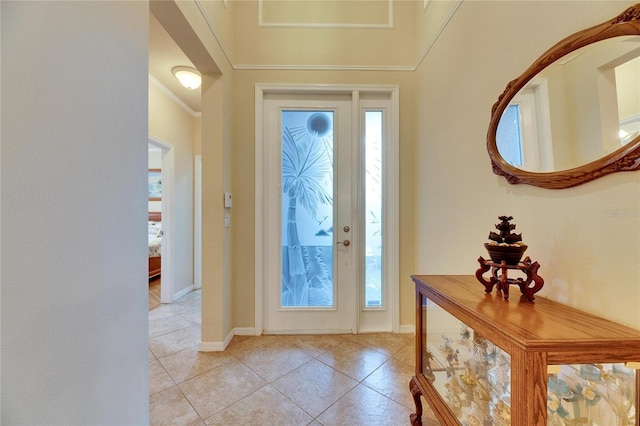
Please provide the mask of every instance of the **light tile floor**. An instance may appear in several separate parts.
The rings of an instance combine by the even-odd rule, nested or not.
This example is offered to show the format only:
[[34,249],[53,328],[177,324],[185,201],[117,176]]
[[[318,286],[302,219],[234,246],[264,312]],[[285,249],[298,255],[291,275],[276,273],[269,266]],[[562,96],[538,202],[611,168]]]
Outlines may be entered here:
[[[200,292],[195,290],[171,305],[160,305],[149,310],[150,406],[150,425],[314,425],[409,425],[409,416],[415,409],[408,384],[413,374],[414,352],[414,339],[412,335],[386,334],[342,335],[236,336],[224,352],[197,352],[200,339]],[[424,402],[423,425],[439,425]]]

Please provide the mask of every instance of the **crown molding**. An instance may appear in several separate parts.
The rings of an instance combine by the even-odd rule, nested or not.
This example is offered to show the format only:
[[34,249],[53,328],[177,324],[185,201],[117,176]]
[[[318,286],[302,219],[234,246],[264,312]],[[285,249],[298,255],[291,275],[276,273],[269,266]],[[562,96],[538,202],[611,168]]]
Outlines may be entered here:
[[398,71],[405,72],[415,71],[417,67],[411,66],[388,66],[366,65],[261,65],[239,64],[234,66],[234,70],[269,70],[306,71]]
[[393,23],[387,24],[341,24],[333,23],[329,24],[313,23],[259,23],[258,26],[262,28],[293,28],[316,29],[393,29],[394,27]]
[[372,92],[392,93],[399,90],[399,85],[393,85],[361,84],[360,85],[346,84],[300,84],[278,83],[256,83],[256,89],[263,93],[273,94],[278,93],[284,93],[288,94],[293,93],[297,94],[316,93],[329,93],[333,94],[340,93],[347,94],[351,93],[355,90],[362,92]]
[[[429,52],[436,42],[447,25],[463,2],[465,0],[458,0],[450,12],[437,31],[435,35],[431,41],[427,45],[420,56],[416,65],[415,68],[416,69],[420,66],[426,57]],[[425,11],[428,4],[425,2]]]
[[[233,63],[229,54],[222,41],[222,40],[214,26],[213,23],[206,12],[203,5],[202,6],[201,0],[194,0],[194,1],[205,21],[216,41],[223,53],[227,61],[232,68],[234,67]],[[224,4],[226,10],[226,0]]]
[[183,101],[169,89],[165,86],[156,78],[150,74],[148,76],[150,82],[174,102],[193,117],[201,117],[201,112],[196,112],[191,108]]

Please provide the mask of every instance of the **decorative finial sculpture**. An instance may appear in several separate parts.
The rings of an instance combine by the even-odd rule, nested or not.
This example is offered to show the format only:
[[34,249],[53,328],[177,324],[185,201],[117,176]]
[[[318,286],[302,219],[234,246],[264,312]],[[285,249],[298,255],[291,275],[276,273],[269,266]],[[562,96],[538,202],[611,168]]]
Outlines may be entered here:
[[501,222],[494,227],[500,232],[489,232],[489,243],[484,244],[492,260],[497,263],[504,261],[509,265],[517,265],[522,257],[528,246],[522,242],[522,234],[517,234],[512,232],[517,226],[509,222],[514,218],[511,216],[499,216]]
[[[537,273],[540,266],[537,262],[532,262],[528,256],[521,262],[522,257],[528,246],[522,242],[522,234],[513,233],[517,225],[510,223],[512,216],[498,216],[501,222],[494,227],[500,232],[489,231],[489,242],[484,244],[492,260],[488,261],[480,256],[478,260],[480,267],[476,272],[476,277],[485,287],[485,292],[489,294],[497,283],[497,290],[502,292],[506,301],[509,297],[509,285],[518,285],[524,298],[530,301],[535,299],[534,294],[542,288],[544,281]],[[511,278],[507,277],[508,270],[518,270],[523,272],[527,277]],[[491,269],[491,276],[488,280],[484,278],[483,274]]]

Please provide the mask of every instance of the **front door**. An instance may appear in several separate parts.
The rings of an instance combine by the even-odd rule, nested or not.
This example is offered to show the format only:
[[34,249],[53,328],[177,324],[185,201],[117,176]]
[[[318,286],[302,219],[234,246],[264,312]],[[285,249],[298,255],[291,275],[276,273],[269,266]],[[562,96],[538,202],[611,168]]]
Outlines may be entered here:
[[[355,102],[350,95],[267,96],[264,101],[264,196],[264,273],[264,333],[354,333],[363,328],[362,320],[369,321],[377,328],[390,331],[388,292],[385,288],[383,252],[384,239],[383,188],[383,152],[386,109],[367,107],[369,101]],[[380,322],[381,315],[388,319]]]

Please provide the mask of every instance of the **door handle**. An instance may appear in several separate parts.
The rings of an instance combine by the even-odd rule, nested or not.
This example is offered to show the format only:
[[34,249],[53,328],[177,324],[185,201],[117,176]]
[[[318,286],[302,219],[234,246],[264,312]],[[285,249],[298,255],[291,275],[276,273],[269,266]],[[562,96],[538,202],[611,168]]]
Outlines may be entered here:
[[348,247],[350,244],[350,240],[344,240],[343,242],[339,241],[335,244],[342,244],[346,247]]

